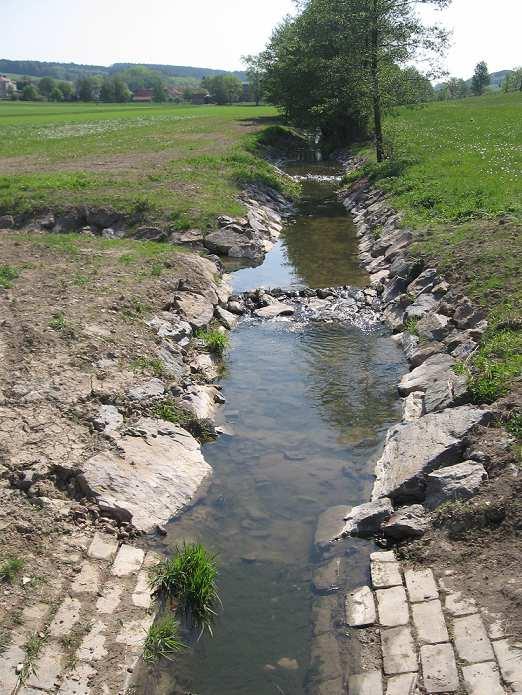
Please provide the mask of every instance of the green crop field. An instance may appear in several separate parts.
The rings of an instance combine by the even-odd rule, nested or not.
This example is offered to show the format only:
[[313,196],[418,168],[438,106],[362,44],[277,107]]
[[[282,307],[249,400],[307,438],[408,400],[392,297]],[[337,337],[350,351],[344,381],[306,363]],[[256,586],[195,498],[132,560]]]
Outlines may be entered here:
[[272,107],[240,105],[230,107],[179,105],[13,103],[0,101],[0,212],[27,213],[83,204],[96,206],[109,205],[124,213],[143,212],[147,220],[168,221],[178,228],[210,225],[217,214],[237,214],[242,210],[235,198],[241,183],[258,180],[282,185],[268,165],[255,154],[255,134],[278,114]]

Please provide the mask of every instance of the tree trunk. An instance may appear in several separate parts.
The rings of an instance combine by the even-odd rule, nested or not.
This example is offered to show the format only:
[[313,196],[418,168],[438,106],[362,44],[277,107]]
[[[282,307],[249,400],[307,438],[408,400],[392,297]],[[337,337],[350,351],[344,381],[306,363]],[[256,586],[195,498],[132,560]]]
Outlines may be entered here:
[[378,65],[379,29],[378,28],[378,0],[372,0],[372,17],[371,40],[371,81],[374,118],[374,129],[376,152],[377,161],[381,162],[385,159],[384,150],[382,124],[381,99]]

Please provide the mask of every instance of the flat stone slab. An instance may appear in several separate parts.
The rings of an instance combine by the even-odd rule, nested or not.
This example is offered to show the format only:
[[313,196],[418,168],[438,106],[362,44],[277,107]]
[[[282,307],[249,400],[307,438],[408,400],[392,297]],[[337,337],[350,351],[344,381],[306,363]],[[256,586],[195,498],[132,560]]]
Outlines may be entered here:
[[118,541],[110,536],[105,536],[97,532],[96,531],[88,551],[89,558],[103,560],[111,560],[116,554],[118,547]]
[[494,662],[488,662],[462,667],[465,688],[468,695],[505,695],[506,691],[501,684],[500,675],[498,668]]
[[450,592],[445,599],[445,609],[453,616],[463,616],[473,614],[478,612],[478,608],[474,599],[470,597],[464,597],[461,592]]
[[104,635],[105,627],[104,622],[98,621],[93,624],[89,632],[83,639],[77,653],[78,659],[84,662],[89,662],[98,661],[104,658],[108,653],[105,647],[106,636]]
[[132,400],[142,401],[151,398],[162,396],[165,392],[165,387],[162,381],[157,378],[153,378],[140,385],[134,387],[129,390],[128,395]]
[[441,602],[437,600],[430,601],[412,604],[412,609],[413,621],[416,629],[418,641],[422,644],[436,644],[450,641],[442,610]]
[[436,599],[439,597],[437,586],[431,568],[424,570],[406,570],[405,575],[405,579],[410,601],[413,603]]
[[403,674],[394,676],[388,680],[387,686],[386,695],[419,695],[418,684],[419,680],[417,674],[411,673],[413,674]]
[[394,627],[402,625],[407,625],[409,621],[409,612],[405,588],[401,586],[397,586],[386,589],[378,590],[376,592],[378,608],[379,624],[384,627]]
[[116,580],[107,583],[103,589],[102,595],[98,599],[96,603],[96,609],[99,614],[112,614],[118,608],[123,590],[122,584]]
[[351,507],[344,505],[340,505],[329,508],[319,516],[317,529],[315,536],[315,544],[320,549],[324,549],[340,538],[345,524],[344,518],[347,516],[351,509]]
[[77,599],[67,596],[57,611],[54,618],[49,627],[49,634],[53,637],[61,637],[67,635],[80,618],[81,602]]
[[275,318],[281,316],[288,316],[293,315],[295,311],[293,307],[289,305],[282,303],[275,303],[261,308],[254,311],[254,313],[257,317],[265,319],[270,319]]
[[116,642],[120,644],[124,644],[130,647],[135,647],[143,644],[148,631],[154,620],[154,616],[148,615],[141,619],[132,621],[127,621],[122,627],[116,638]]
[[429,474],[426,479],[427,486],[426,493],[426,500],[427,506],[433,509],[445,501],[463,500],[468,499],[475,495],[488,476],[483,464],[472,461],[466,461],[455,465],[442,468]]
[[91,688],[89,684],[90,679],[96,675],[96,670],[91,666],[89,664],[80,662],[73,670],[65,675],[61,686],[58,691],[58,695],[91,695]]
[[383,498],[368,503],[353,507],[345,518],[346,523],[342,532],[342,536],[350,536],[369,537],[378,532],[383,522],[387,521],[393,513],[393,507],[389,498]]
[[422,647],[420,651],[424,681],[424,685],[426,689],[427,693],[450,693],[458,690],[459,684],[458,673],[453,649],[450,643],[435,645],[426,645]]
[[431,413],[411,422],[399,423],[388,431],[382,456],[376,464],[376,478],[372,494],[373,500],[383,497],[389,497],[395,502],[407,502],[423,501],[425,494],[425,476],[440,467],[457,463],[464,449],[466,436],[474,426],[487,423],[492,415],[489,411],[462,405],[439,413]]
[[375,603],[373,593],[369,587],[365,586],[355,590],[349,593],[346,598],[346,622],[351,627],[365,627],[372,625],[376,622],[376,616]]
[[315,570],[313,576],[313,587],[315,592],[319,594],[327,594],[334,593],[340,590],[340,580],[341,558],[335,558]]
[[366,673],[353,675],[349,677],[349,685],[348,692],[352,695],[383,695],[382,675],[380,671],[373,671]]
[[403,583],[400,568],[400,564],[394,558],[392,562],[386,561],[384,562],[372,560],[371,563],[371,572],[372,584],[375,589],[383,589],[395,586],[402,586]]
[[137,580],[132,597],[132,602],[134,606],[146,609],[150,608],[152,602],[151,591],[149,584],[149,579],[147,571],[140,571]]
[[519,643],[513,644],[507,639],[503,639],[498,641],[493,642],[493,648],[499,664],[503,679],[509,684],[515,686],[522,692],[522,645]]
[[122,545],[118,552],[110,572],[115,576],[121,577],[128,576],[137,572],[142,566],[145,555],[144,550],[127,545]]
[[71,591],[76,594],[86,593],[95,594],[99,590],[100,584],[100,574],[97,566],[93,563],[85,561],[82,566],[79,574],[75,578],[71,586]]
[[18,663],[23,663],[26,657],[25,651],[19,646],[11,645],[2,653],[0,660],[0,693],[12,693],[18,682],[18,676],[16,673],[16,667]]
[[411,629],[406,626],[402,626],[383,630],[381,632],[381,643],[383,658],[383,667],[386,675],[393,675],[418,671],[418,664],[414,641],[412,636]]
[[478,613],[470,616],[455,618],[453,622],[454,643],[458,655],[461,660],[470,664],[493,660],[494,656],[492,647],[481,617]]
[[54,690],[56,684],[63,667],[63,649],[58,642],[53,640],[44,645],[38,657],[36,672],[31,674],[25,684],[29,687],[44,690]]
[[131,521],[141,531],[152,531],[157,524],[162,525],[185,509],[196,497],[203,484],[213,471],[202,456],[200,445],[192,435],[180,427],[159,419],[143,418],[133,428],[133,436],[127,434],[117,438],[118,451],[101,452],[86,461],[77,479],[84,496],[95,498],[100,506],[114,517],[124,521]]

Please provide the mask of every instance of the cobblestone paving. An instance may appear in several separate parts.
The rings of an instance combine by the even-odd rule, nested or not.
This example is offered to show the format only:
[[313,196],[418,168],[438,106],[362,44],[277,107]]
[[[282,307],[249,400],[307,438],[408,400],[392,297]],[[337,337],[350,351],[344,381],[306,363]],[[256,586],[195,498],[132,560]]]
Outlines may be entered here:
[[28,605],[24,609],[19,626],[13,632],[9,646],[0,657],[0,694],[5,695],[43,695],[48,692],[62,695],[123,695],[129,686],[133,671],[142,651],[144,638],[154,619],[147,582],[147,569],[156,561],[156,557],[132,546],[119,544],[114,538],[96,533],[92,539],[86,540],[84,553],[76,558],[76,573],[73,580],[64,586],[57,577],[54,602]]
[[382,670],[374,669],[350,676],[348,680],[348,695],[406,695],[464,693],[468,695],[522,695],[522,644],[514,640],[507,627],[499,617],[480,610],[474,600],[464,596],[455,588],[451,574],[437,581],[432,571],[409,569],[404,572],[392,551],[373,553],[371,557],[371,574],[373,587],[363,587],[346,595],[346,621],[349,627],[363,630],[375,624],[380,630],[382,662]]

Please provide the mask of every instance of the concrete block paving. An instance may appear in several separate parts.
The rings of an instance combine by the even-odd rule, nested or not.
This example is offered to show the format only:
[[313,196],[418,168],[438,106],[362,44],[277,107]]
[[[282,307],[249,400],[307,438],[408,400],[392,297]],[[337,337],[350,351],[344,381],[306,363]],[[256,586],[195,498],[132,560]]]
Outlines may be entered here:
[[[0,661],[0,693],[7,695],[96,695],[100,693],[123,694],[130,684],[133,670],[140,656],[147,632],[154,619],[153,609],[148,583],[148,568],[157,562],[157,556],[129,545],[119,545],[114,538],[97,533],[85,546],[84,557],[79,559],[72,581],[63,586],[57,580],[56,599],[49,604],[35,604],[24,609],[25,622],[13,632],[11,644],[4,652]],[[30,638],[39,639],[39,647],[29,662],[25,645]]]
[[375,615],[374,604],[378,606],[372,628],[380,627],[382,671],[371,670],[349,675],[347,681],[349,695],[405,695],[465,693],[469,695],[514,695],[522,692],[522,644],[507,636],[501,616],[481,612],[474,599],[451,587],[446,578],[441,579],[438,584],[431,569],[414,570],[408,569],[403,572],[392,551],[371,554],[371,569],[372,587],[360,587],[346,596],[346,621],[348,626],[363,631],[372,626],[368,619]]

